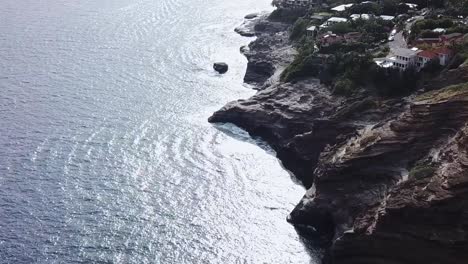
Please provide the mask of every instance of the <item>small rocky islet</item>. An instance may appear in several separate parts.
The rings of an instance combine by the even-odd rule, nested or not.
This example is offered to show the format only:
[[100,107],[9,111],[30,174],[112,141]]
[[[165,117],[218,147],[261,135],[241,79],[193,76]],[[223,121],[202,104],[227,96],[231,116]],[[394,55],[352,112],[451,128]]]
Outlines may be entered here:
[[223,62],[216,62],[215,64],[214,62],[213,69],[216,71],[221,74],[223,74],[227,72],[229,68],[228,64]]
[[[414,87],[402,94],[381,94],[365,87],[360,87],[347,94],[336,92],[336,85],[323,78],[326,62],[316,59],[329,57],[316,53],[308,58],[312,63],[320,66],[322,70],[313,76],[301,76],[286,81],[281,74],[294,64],[301,53],[299,43],[307,40],[292,40],[291,36],[296,24],[287,19],[278,18],[278,8],[272,15],[254,16],[255,24],[249,24],[250,33],[257,38],[247,47],[241,49],[248,59],[245,82],[255,85],[259,92],[251,98],[229,103],[209,118],[211,123],[232,123],[263,139],[271,145],[286,169],[292,172],[308,190],[302,199],[286,219],[303,235],[309,237],[312,229],[317,234],[326,250],[322,263],[343,264],[405,264],[414,263],[437,264],[457,264],[468,263],[468,62],[441,68],[434,74],[425,72]],[[431,9],[420,8],[412,14],[430,16]],[[465,38],[456,48],[462,50],[468,45]],[[311,15],[310,11],[300,13],[302,17]],[[443,14],[448,9],[435,10]],[[341,73],[334,80],[341,78]]]

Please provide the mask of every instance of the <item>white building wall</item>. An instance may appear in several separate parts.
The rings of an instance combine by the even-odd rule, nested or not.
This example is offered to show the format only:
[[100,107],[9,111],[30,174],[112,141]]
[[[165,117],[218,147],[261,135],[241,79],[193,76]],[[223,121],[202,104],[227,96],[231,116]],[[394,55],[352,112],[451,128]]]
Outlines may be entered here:
[[439,60],[441,65],[444,66],[448,64],[448,57],[447,55],[439,54]]

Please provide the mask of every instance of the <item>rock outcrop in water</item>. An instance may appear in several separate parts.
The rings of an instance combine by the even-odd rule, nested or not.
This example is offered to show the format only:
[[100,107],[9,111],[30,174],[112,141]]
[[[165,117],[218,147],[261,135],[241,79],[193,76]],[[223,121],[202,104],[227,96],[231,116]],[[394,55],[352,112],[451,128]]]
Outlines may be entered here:
[[213,67],[215,71],[216,71],[221,74],[223,74],[227,72],[228,70],[228,64],[224,63],[225,62],[216,62],[218,63],[214,63]]
[[330,250],[324,262],[344,264],[411,264],[415,263],[436,264],[457,264],[468,263],[468,88],[467,80],[468,68],[463,67],[445,73],[425,87],[429,92],[401,99],[385,100],[363,93],[347,99],[334,96],[316,80],[304,80],[293,84],[276,82],[275,78],[284,64],[292,59],[294,53],[280,29],[287,30],[288,24],[274,23],[277,30],[270,34],[264,34],[266,21],[259,24],[256,33],[258,39],[250,45],[247,54],[249,62],[245,81],[257,84],[261,90],[252,98],[230,103],[210,117],[209,122],[230,122],[242,127],[254,136],[261,136],[275,149],[280,160],[309,190],[287,219],[302,231],[313,228],[329,240]]

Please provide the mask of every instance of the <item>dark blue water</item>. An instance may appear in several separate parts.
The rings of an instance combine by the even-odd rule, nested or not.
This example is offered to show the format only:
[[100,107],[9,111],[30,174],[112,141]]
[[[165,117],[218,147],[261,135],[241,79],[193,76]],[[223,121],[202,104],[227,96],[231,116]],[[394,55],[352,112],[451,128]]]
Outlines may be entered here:
[[[306,251],[294,229],[286,223],[285,217],[305,191],[293,182],[268,149],[260,148],[243,131],[231,126],[213,127],[205,121],[210,114],[228,101],[253,95],[253,91],[241,83],[246,61],[238,51],[240,46],[251,40],[235,35],[233,30],[247,13],[270,9],[269,0],[184,0],[3,0],[0,7],[0,263],[316,263]],[[223,77],[212,72],[211,64],[218,59],[230,63],[230,71]]]

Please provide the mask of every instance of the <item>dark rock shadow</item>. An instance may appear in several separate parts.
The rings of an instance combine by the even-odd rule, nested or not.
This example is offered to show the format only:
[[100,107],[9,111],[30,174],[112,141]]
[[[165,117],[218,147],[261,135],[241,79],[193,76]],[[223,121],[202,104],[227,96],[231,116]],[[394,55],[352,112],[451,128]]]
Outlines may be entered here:
[[317,232],[311,227],[299,227],[295,226],[295,229],[299,236],[300,240],[307,252],[311,257],[315,257],[316,259],[311,260],[311,263],[316,264],[330,264],[329,250],[328,250],[331,245],[331,241],[327,235],[321,234]]

